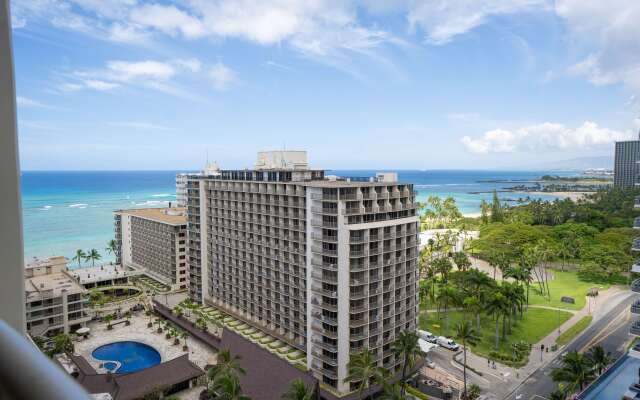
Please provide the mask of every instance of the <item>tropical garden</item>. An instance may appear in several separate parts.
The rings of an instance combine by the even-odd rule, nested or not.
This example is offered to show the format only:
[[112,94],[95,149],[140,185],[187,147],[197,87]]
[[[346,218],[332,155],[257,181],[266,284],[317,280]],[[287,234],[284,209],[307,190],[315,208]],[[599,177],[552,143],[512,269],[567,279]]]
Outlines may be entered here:
[[[456,207],[455,200],[430,197],[422,206],[421,229],[446,229],[425,243],[420,255],[420,328],[436,334],[456,338],[460,324],[474,327],[474,339],[466,342],[474,353],[507,364],[518,366],[526,364],[532,344],[538,342],[572,316],[571,312],[584,308],[588,297],[613,284],[626,284],[630,278],[629,270],[634,258],[630,250],[635,233],[631,226],[636,215],[633,206],[637,190],[607,189],[593,194],[581,201],[559,200],[550,202],[531,200],[511,205],[503,204],[494,191],[492,202],[482,202],[480,216],[476,218],[463,217]],[[473,240],[465,240],[463,248],[456,244],[472,230],[479,231],[479,236]]]

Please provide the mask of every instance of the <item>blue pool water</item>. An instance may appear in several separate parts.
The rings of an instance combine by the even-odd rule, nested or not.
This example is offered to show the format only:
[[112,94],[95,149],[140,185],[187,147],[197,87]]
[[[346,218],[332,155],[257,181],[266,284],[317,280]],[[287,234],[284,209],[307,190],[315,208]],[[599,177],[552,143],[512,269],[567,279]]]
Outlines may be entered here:
[[[137,371],[154,366],[160,363],[161,357],[157,350],[152,347],[142,343],[130,341],[117,342],[101,346],[95,349],[92,354],[95,359],[105,361],[105,368],[118,373],[128,373]],[[120,368],[114,371],[116,364],[112,361],[116,361],[121,364]]]
[[626,355],[594,382],[580,397],[581,400],[620,400],[630,385],[634,383],[638,382],[638,373],[640,366],[640,359]]

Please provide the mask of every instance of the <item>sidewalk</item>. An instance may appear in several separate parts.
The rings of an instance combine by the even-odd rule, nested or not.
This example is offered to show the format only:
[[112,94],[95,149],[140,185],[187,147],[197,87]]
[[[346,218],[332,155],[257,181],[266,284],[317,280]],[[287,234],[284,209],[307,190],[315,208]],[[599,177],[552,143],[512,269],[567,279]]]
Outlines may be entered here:
[[[559,330],[556,329],[540,341],[534,344],[530,353],[528,363],[522,367],[517,369],[495,362],[495,370],[489,365],[486,358],[474,354],[470,351],[467,352],[467,366],[482,373],[485,378],[505,382],[500,386],[500,391],[509,391],[517,386],[528,376],[551,361],[557,354],[562,352],[565,346],[560,347],[556,352],[546,351],[546,349],[554,345],[559,335],[567,330],[584,317],[590,314],[588,302],[583,309],[574,312],[573,316],[566,321],[561,325]],[[607,301],[622,292],[627,292],[615,287],[611,288],[601,292],[596,301],[591,307],[592,323],[604,316],[608,310],[615,306],[617,302]],[[462,363],[463,356],[461,352],[455,359]],[[556,309],[558,308],[543,306],[537,308]],[[545,352],[541,353],[540,349],[543,344],[545,347]],[[529,306],[534,309],[537,306]],[[562,310],[571,312],[571,310]],[[458,365],[460,369],[463,367]]]

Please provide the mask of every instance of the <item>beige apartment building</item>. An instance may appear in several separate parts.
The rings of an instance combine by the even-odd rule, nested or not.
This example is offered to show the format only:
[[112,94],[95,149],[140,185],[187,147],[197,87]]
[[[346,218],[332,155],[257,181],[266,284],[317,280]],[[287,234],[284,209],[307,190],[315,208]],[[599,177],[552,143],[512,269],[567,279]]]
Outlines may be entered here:
[[215,176],[191,175],[187,183],[188,257],[191,298],[216,307],[306,352],[308,367],[322,383],[343,394],[355,388],[344,382],[350,355],[366,347],[375,353],[380,366],[392,370],[401,368],[400,362],[394,358],[391,345],[399,331],[417,329],[417,287],[418,221],[413,185],[397,183],[397,174],[389,173],[366,179],[358,178],[348,179],[326,176],[323,170],[309,170],[305,152],[260,152],[253,170],[222,170]]
[[36,259],[26,265],[25,274],[26,328],[30,336],[52,336],[59,333],[67,333],[72,332],[85,325],[91,318],[86,307],[86,291],[81,285],[77,283],[67,271],[67,260],[61,255],[40,260]]
[[168,285],[173,289],[187,289],[189,283],[188,278],[186,260],[186,238],[187,230],[185,208],[177,207],[168,207],[166,208],[152,208],[121,210],[115,212],[115,234],[118,245],[117,258],[117,263],[126,268],[141,270],[146,274]]

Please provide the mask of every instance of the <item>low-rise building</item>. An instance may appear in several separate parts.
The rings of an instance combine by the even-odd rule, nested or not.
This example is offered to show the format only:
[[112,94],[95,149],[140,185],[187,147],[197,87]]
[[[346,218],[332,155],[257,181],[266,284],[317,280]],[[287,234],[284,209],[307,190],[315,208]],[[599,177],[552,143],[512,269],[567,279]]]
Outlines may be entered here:
[[104,265],[77,269],[70,272],[74,279],[86,289],[93,289],[102,287],[132,285],[131,278],[142,274],[142,270],[131,267],[125,267],[114,264],[106,264]]
[[25,267],[25,277],[26,327],[28,333],[32,336],[52,336],[59,333],[69,333],[85,325],[87,321],[91,318],[86,309],[86,290],[74,280],[67,270],[67,261],[62,255],[43,259],[35,259]]
[[152,208],[121,210],[115,212],[115,224],[118,258],[117,262],[126,268],[142,269],[144,273],[168,285],[173,289],[186,289],[188,285],[186,258],[186,242],[187,220],[184,208],[179,207]]

